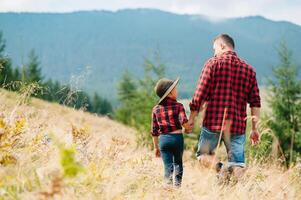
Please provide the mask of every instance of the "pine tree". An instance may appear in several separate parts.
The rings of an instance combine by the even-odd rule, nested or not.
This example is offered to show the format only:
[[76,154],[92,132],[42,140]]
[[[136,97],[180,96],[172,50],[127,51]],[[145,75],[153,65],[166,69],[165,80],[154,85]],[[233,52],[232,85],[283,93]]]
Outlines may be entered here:
[[101,99],[101,101],[100,108],[98,113],[104,115],[108,115],[110,116],[113,112],[112,104],[106,99],[102,98],[104,99]]
[[273,69],[274,79],[270,80],[270,84],[272,93],[269,99],[269,103],[272,111],[270,126],[279,139],[281,147],[283,150],[288,164],[292,164],[300,154],[301,150],[301,105],[301,82],[298,78],[298,69],[292,62],[292,53],[288,49],[285,43],[282,43],[278,51],[280,60],[280,64]]
[[136,81],[135,83],[132,76],[127,70],[123,75],[120,82],[118,86],[118,94],[119,100],[121,104],[119,108],[116,110],[115,115],[116,119],[120,121],[125,124],[129,125],[134,126],[133,121],[134,121],[133,116],[134,118],[134,110],[133,105],[135,100],[137,96],[137,88]]
[[35,53],[34,50],[31,50],[28,57],[29,60],[27,64],[23,66],[22,71],[22,84],[21,88],[27,87],[34,84],[37,89],[36,90],[31,96],[34,96],[38,98],[43,98],[46,86],[43,83],[43,81],[44,77],[42,76],[40,64],[38,57]]
[[102,98],[96,93],[95,92],[92,100],[91,111],[91,112],[103,115],[110,115],[113,111],[113,109],[111,103],[106,99]]
[[40,63],[38,59],[38,57],[35,53],[33,49],[29,54],[29,61],[27,65],[25,66],[24,75],[25,80],[24,81],[28,83],[32,83],[37,82],[35,83],[40,83],[43,81],[44,77],[43,77],[41,72]]
[[115,117],[122,122],[129,125],[133,126],[139,130],[139,134],[137,138],[139,144],[145,146],[151,146],[151,136],[149,133],[151,126],[151,114],[153,106],[155,105],[158,99],[154,91],[154,88],[157,81],[164,76],[165,66],[161,63],[160,59],[159,54],[156,54],[156,62],[152,62],[150,59],[145,59],[144,66],[144,77],[135,81],[131,75],[127,71],[123,76],[119,85],[118,89],[118,93],[119,99],[121,104],[115,113]]
[[5,54],[5,46],[6,48],[5,40],[3,38],[3,34],[0,30],[0,58],[4,58],[5,57],[4,52]]
[[13,79],[16,80],[21,81],[21,74],[19,68],[16,67],[13,72]]
[[136,94],[137,87],[135,82],[131,74],[127,71],[125,71],[118,86],[118,96],[120,101],[122,102],[126,102],[134,98],[135,98]]
[[60,92],[62,88],[61,83],[60,85],[59,81],[54,81],[54,82],[51,87],[50,91],[51,91],[52,98],[53,100],[51,101],[58,102],[59,104],[60,100],[61,96],[60,97]]
[[76,95],[75,99],[76,98],[74,102],[74,106],[72,107],[75,107],[77,109],[83,109],[88,111],[91,110],[91,102],[89,96],[86,92],[82,91],[78,91],[77,93],[76,91]]
[[94,93],[94,95],[92,99],[92,104],[91,108],[92,106],[91,112],[96,113],[100,113],[101,100],[97,93]]
[[0,65],[1,69],[0,78],[0,86],[9,89],[11,89],[11,83],[14,81],[13,72],[11,65],[11,60],[8,58],[0,58]]
[[41,98],[45,100],[53,102],[54,101],[55,101],[54,95],[56,91],[54,89],[54,84],[52,80],[50,79],[44,83],[45,87],[45,91],[42,96]]
[[5,48],[6,46],[4,38],[3,40],[3,35],[1,31],[0,34],[0,87],[5,87],[3,88],[11,89],[12,87],[11,83],[14,81],[11,59],[6,56],[5,53]]

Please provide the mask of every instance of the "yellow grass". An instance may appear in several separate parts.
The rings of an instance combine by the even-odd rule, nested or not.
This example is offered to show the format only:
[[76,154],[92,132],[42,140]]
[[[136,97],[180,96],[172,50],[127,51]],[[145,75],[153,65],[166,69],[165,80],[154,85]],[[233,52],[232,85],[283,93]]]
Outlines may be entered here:
[[[0,159],[10,156],[14,158],[11,163],[0,164],[0,199],[85,199],[135,199],[170,199],[174,200],[191,199],[279,199],[301,199],[300,169],[298,167],[285,171],[276,166],[251,164],[243,179],[236,184],[222,187],[218,185],[214,172],[200,168],[197,162],[191,158],[191,152],[185,152],[184,161],[184,173],[183,184],[180,189],[167,189],[163,183],[163,165],[160,159],[154,158],[153,153],[146,149],[136,147],[135,140],[135,130],[104,117],[99,117],[79,111],[33,99],[29,104],[15,107],[18,95],[0,90],[0,103],[1,115],[8,127],[18,127],[19,134],[15,146],[1,149]],[[63,170],[60,164],[60,148],[70,147],[76,144],[76,160],[85,169],[73,178],[63,177]],[[17,123],[21,119],[25,122],[22,127]]]

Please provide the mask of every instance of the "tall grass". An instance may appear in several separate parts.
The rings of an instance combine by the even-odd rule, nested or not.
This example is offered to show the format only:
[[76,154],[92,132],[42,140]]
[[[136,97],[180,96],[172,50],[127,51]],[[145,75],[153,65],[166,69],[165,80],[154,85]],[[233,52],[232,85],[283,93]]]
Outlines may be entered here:
[[[53,104],[46,103],[36,99],[32,99],[30,104],[23,104],[19,106],[9,124],[6,120],[10,118],[16,102],[20,96],[1,90],[0,100],[3,123],[7,130],[12,134],[18,136],[18,142],[13,146],[8,147],[9,153],[14,159],[0,155],[3,160],[0,167],[0,199],[107,199],[175,199],[264,199],[300,199],[300,165],[288,170],[282,168],[276,163],[255,161],[250,163],[246,174],[239,182],[222,186],[218,185],[214,171],[202,169],[195,160],[191,159],[191,151],[186,151],[184,155],[184,173],[183,184],[180,189],[169,188],[164,185],[163,178],[163,167],[161,159],[155,158],[152,152],[143,147],[137,148],[135,141],[136,131],[106,118],[101,118],[79,111]],[[71,168],[71,176],[65,175],[70,172]],[[10,163],[4,160],[11,159]]]

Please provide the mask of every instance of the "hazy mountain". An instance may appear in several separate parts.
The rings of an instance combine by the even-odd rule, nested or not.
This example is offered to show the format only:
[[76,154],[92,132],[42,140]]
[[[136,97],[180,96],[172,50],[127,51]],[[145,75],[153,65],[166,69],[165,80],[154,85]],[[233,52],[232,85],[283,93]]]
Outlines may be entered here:
[[[186,15],[179,15],[151,9],[138,9],[134,10],[122,10],[117,12],[97,11],[66,13],[0,13],[0,27],[7,42],[7,53],[13,58],[14,64],[19,66],[27,60],[27,55],[31,49],[35,49],[41,60],[44,74],[48,77],[66,82],[70,80],[71,75],[77,75],[72,80],[73,84],[83,85],[91,92],[96,91],[108,97],[116,97],[116,85],[123,72],[127,69],[138,77],[144,74],[142,66],[144,58],[152,56],[154,51],[159,50],[162,58],[167,67],[167,76],[173,78],[180,75],[182,79],[180,86],[181,93],[189,94],[193,91],[203,64],[212,54],[212,39],[218,34],[223,32],[228,33],[235,38],[238,54],[245,59],[256,68],[258,76],[261,81],[271,72],[271,68],[278,60],[276,49],[282,39],[286,40],[289,47],[293,52],[297,63],[301,63],[301,27],[288,22],[275,22],[259,16],[230,19],[219,21],[211,21],[204,16]],[[88,71],[92,73],[78,77],[80,73]],[[91,66],[87,71],[86,66]]]

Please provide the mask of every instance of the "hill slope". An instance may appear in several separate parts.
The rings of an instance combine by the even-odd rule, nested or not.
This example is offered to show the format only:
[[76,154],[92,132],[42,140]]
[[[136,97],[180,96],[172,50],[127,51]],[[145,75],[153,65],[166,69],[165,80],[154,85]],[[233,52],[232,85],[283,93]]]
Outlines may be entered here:
[[[163,171],[162,161],[154,157],[151,151],[141,148],[137,148],[135,144],[135,131],[109,119],[95,116],[68,108],[34,99],[27,105],[15,106],[20,96],[0,90],[1,119],[0,162],[0,199],[38,199],[44,197],[41,193],[50,195],[52,191],[57,191],[54,197],[58,199],[153,199],[259,199],[300,199],[300,177],[294,169],[285,172],[271,165],[261,166],[252,164],[243,179],[234,186],[221,187],[217,185],[214,173],[198,167],[197,162],[190,158],[189,152],[186,152],[184,163],[185,169],[182,189],[165,189],[162,181]],[[63,173],[60,163],[60,155],[59,151],[64,145],[69,146],[76,143],[76,159],[83,167],[85,171],[72,178],[60,178]],[[12,136],[9,140],[5,140],[5,134],[13,129]],[[81,133],[81,139],[73,141],[75,133]],[[3,160],[3,155],[9,155],[15,158],[7,159]],[[6,142],[14,147],[3,145]],[[8,165],[8,160],[15,164]],[[90,136],[85,138],[86,134]]]
[[[282,39],[286,40],[290,49],[294,52],[297,63],[301,63],[301,56],[297,56],[301,50],[301,27],[292,23],[272,21],[259,16],[242,18],[237,18],[214,22],[203,16],[187,15],[179,15],[157,10],[143,9],[136,10],[123,10],[115,12],[101,11],[66,13],[57,14],[53,13],[0,13],[0,30],[2,30],[7,41],[7,51],[17,65],[25,63],[29,50],[35,49],[41,60],[44,74],[48,77],[53,77],[64,82],[68,82],[71,76],[89,71],[90,75],[84,77],[85,81],[82,86],[91,91],[97,91],[101,94],[111,98],[116,96],[116,85],[123,72],[127,69],[137,76],[141,76],[143,72],[142,66],[144,57],[151,57],[154,51],[159,50],[163,61],[167,66],[167,75],[171,77],[182,76],[181,93],[191,94],[194,88],[203,64],[212,54],[212,40],[218,33],[227,32],[235,38],[239,55],[249,61],[256,69],[260,80],[270,74],[272,66],[278,62],[276,47]],[[92,66],[87,71],[86,66]]]

